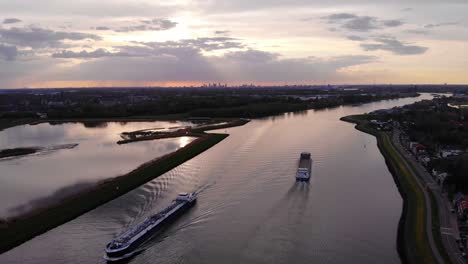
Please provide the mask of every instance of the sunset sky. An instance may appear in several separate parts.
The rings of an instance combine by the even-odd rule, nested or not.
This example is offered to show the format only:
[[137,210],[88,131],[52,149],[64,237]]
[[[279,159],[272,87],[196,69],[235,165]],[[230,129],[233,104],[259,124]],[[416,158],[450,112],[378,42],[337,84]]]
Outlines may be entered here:
[[0,0],[0,88],[46,87],[135,86],[166,86],[197,85],[210,82],[219,82],[234,85],[246,83],[283,85],[288,84],[436,83],[467,84],[468,80],[468,0],[414,0],[410,1],[356,0],[291,0],[287,1],[273,0],[192,0],[155,1],[143,0],[93,0],[71,1],[47,0]]

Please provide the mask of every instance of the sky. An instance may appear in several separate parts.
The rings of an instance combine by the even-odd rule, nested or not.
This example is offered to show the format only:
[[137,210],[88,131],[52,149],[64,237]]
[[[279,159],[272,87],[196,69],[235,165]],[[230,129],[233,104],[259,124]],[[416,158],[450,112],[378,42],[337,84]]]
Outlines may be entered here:
[[249,84],[265,85],[324,84],[436,84],[441,83],[468,84],[468,1],[464,0],[319,0],[217,0],[174,0],[170,1],[130,0],[89,0],[73,1],[51,0],[0,0],[0,88],[139,86],[188,86],[216,82],[232,85]]

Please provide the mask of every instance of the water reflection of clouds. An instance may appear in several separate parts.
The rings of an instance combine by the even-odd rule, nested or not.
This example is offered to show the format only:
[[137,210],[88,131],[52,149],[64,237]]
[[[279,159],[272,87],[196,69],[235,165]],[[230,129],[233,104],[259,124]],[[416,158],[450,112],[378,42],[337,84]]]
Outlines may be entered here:
[[128,123],[124,124],[112,122],[105,126],[97,126],[89,128],[80,123],[68,123],[60,125],[41,124],[34,126],[20,126],[0,132],[0,146],[22,146],[41,145],[46,146],[61,143],[81,143],[74,149],[59,150],[45,155],[36,155],[26,156],[19,159],[1,161],[0,188],[0,216],[6,213],[7,209],[24,204],[41,197],[45,197],[58,190],[82,182],[93,182],[125,174],[146,162],[174,151],[189,144],[194,138],[187,137],[138,142],[122,145],[115,144],[121,131],[142,129],[150,127],[172,127],[175,123],[162,122]]
[[180,137],[179,140],[179,146],[180,148],[184,147],[190,143],[191,142],[191,138],[189,137]]

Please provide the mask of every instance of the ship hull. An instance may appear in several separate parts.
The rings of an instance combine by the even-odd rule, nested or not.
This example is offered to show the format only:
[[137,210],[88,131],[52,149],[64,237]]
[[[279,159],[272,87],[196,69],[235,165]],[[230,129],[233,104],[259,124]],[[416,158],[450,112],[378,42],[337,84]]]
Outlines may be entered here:
[[106,254],[104,257],[107,261],[112,262],[117,262],[121,260],[129,258],[141,252],[138,248],[141,244],[145,242],[159,231],[160,231],[171,223],[183,213],[190,208],[197,202],[194,200],[186,203],[176,211],[171,214],[165,218],[159,223],[153,227],[150,231],[141,236],[127,247],[121,250],[107,251],[106,249]]

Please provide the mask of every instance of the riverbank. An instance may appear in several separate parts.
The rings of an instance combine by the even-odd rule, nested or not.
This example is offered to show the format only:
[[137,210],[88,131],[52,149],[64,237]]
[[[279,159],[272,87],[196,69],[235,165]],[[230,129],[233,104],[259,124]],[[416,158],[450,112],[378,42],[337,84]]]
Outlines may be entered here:
[[[55,227],[71,220],[97,207],[122,195],[155,178],[167,172],[203,152],[221,141],[229,135],[227,134],[206,133],[203,131],[210,129],[207,127],[202,130],[198,131],[197,139],[186,146],[174,152],[146,163],[129,173],[115,178],[97,183],[96,185],[77,194],[64,199],[57,204],[44,208],[39,208],[19,217],[12,218],[4,220],[0,220],[0,253],[4,252],[22,243]],[[237,121],[228,124],[224,124],[223,127],[230,127],[244,124],[248,121],[242,122]]]
[[251,118],[259,118],[293,112],[324,109],[347,105],[357,105],[384,100],[388,100],[420,96],[414,92],[407,92],[387,94],[378,92],[361,94],[359,91],[324,94],[320,93],[304,95],[293,95],[291,90],[284,91],[283,95],[277,95],[266,94],[262,96],[253,96],[248,92],[248,96],[239,96],[240,90],[236,90],[234,95],[230,94],[222,97],[202,96],[192,97],[178,96],[170,98],[166,105],[161,102],[148,104],[143,107],[139,105],[118,104],[111,106],[104,106],[99,103],[91,107],[90,102],[82,106],[80,101],[75,103],[74,107],[68,108],[61,107],[56,109],[52,107],[47,109],[41,109],[42,116],[29,110],[25,112],[0,113],[0,130],[20,125],[29,124],[33,125],[47,122],[52,124],[56,123],[75,122],[89,123],[110,122],[153,121],[170,121],[185,120],[196,117],[208,117],[220,119]]
[[387,133],[375,130],[369,126],[369,122],[361,115],[357,116],[347,116],[340,119],[344,121],[356,124],[356,129],[372,135],[376,137],[378,147],[384,157],[388,167],[393,176],[399,191],[403,199],[403,211],[399,223],[397,241],[397,248],[403,263],[439,263],[438,259],[435,255],[434,250],[438,246],[430,243],[434,238],[432,234],[433,227],[431,209],[432,205],[430,199],[426,199],[422,185],[418,181],[416,176],[393,145],[392,141]]

